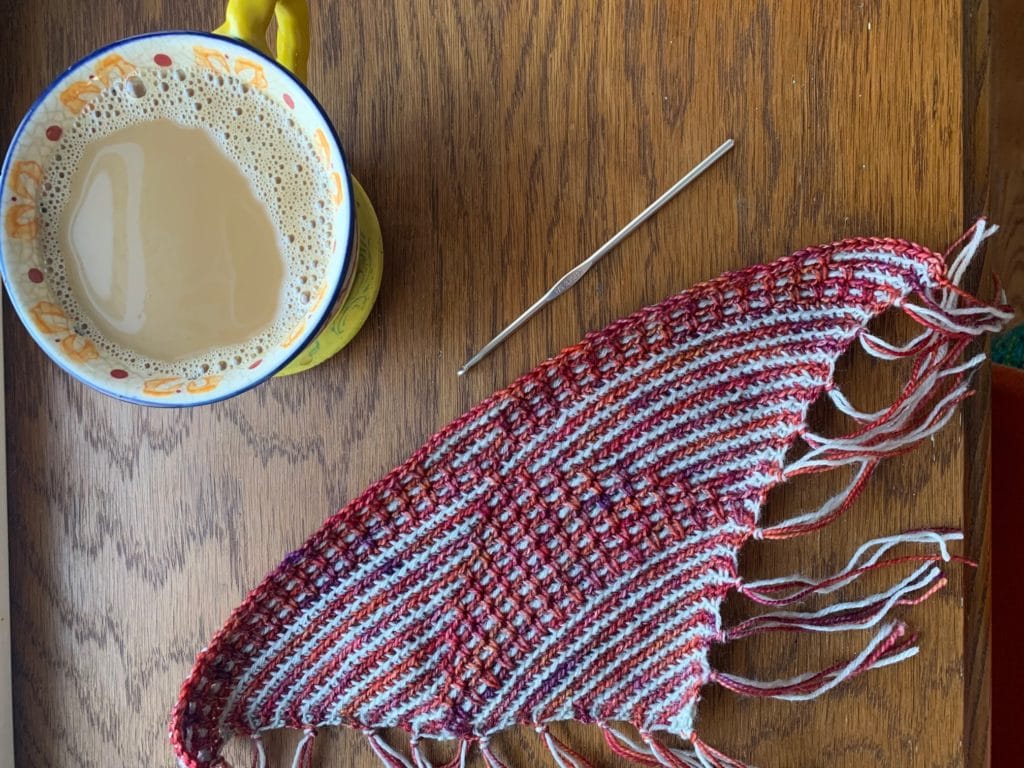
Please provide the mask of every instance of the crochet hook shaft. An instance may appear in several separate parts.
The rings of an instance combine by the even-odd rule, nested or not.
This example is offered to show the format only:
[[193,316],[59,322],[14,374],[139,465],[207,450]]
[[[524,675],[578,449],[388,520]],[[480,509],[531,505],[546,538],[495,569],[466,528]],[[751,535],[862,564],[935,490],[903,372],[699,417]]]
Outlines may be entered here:
[[491,352],[543,307],[563,294],[580,280],[584,274],[617,245],[733,147],[734,143],[733,139],[729,138],[668,189],[589,257],[564,275],[539,299],[468,360],[457,373],[462,376]]

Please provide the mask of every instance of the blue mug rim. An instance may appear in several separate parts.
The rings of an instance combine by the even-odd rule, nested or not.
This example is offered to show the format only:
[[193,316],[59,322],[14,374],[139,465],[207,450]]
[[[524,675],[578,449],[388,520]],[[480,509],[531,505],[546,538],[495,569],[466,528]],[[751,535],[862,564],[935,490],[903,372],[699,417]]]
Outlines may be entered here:
[[353,250],[356,226],[355,211],[347,157],[337,132],[326,111],[309,89],[296,75],[271,57],[243,40],[210,32],[189,30],[167,30],[126,37],[96,49],[67,67],[39,94],[23,117],[10,142],[0,173],[0,190],[5,189],[11,164],[23,133],[48,96],[74,71],[105,53],[135,41],[166,37],[198,37],[236,46],[255,56],[289,79],[317,111],[328,129],[327,135],[340,159],[344,188],[343,203],[348,210],[349,224],[345,239],[343,263],[329,297],[325,296],[322,316],[296,340],[293,351],[284,357],[280,363],[268,369],[252,381],[225,394],[182,402],[168,402],[138,397],[105,388],[98,382],[84,376],[53,354],[27,316],[25,308],[12,296],[8,283],[7,265],[3,252],[3,238],[0,238],[0,274],[13,306],[25,329],[50,360],[73,378],[92,389],[123,402],[158,408],[188,408],[216,403],[238,396],[262,384],[288,366],[328,324],[343,292],[352,283],[348,279],[355,268],[357,259]]

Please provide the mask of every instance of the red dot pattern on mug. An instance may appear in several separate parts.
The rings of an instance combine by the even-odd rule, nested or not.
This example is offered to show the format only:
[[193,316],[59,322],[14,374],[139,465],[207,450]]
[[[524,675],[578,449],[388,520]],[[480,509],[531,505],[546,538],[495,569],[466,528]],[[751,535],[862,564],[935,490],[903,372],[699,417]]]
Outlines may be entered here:
[[290,109],[294,109],[295,105],[294,101],[290,94],[285,93],[282,97],[284,102]]
[[50,125],[45,132],[46,138],[51,141],[58,141],[63,134],[63,129],[58,125]]
[[167,54],[161,53],[157,53],[153,58],[154,62],[159,66],[164,67],[168,67],[172,65],[172,60]]
[[123,379],[128,378],[129,374],[126,370],[120,369],[112,369],[110,372],[111,377],[117,379]]
[[32,282],[37,284],[43,282],[44,278],[44,274],[40,269],[36,268],[30,268],[27,273],[28,279]]

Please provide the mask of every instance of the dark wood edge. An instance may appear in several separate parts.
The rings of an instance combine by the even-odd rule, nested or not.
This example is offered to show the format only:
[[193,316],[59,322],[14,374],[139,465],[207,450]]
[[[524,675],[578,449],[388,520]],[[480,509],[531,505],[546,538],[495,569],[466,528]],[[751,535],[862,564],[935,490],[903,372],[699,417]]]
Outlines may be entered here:
[[[965,580],[964,641],[964,765],[970,768],[989,768],[990,760],[991,706],[991,613],[990,594],[991,572],[990,519],[990,372],[984,366],[973,383],[977,394],[965,403],[962,425],[964,444],[964,507],[965,554],[979,564],[977,569],[968,569]],[[990,0],[966,0],[963,7],[963,154],[964,222],[967,227],[979,216],[986,213],[989,205],[990,99]],[[990,290],[989,266],[983,252],[968,276],[965,287],[972,292]]]
[[[0,765],[14,766],[13,703],[13,693],[12,666],[9,553],[8,540],[6,439],[0,445]],[[3,327],[3,306],[5,298],[0,287],[0,428],[6,436]]]

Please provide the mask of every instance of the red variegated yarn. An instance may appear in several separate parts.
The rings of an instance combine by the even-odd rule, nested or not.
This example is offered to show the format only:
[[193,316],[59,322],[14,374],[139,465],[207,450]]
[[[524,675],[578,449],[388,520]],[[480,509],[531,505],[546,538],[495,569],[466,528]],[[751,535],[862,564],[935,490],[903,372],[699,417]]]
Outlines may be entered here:
[[[252,737],[261,762],[260,733],[282,727],[306,730],[295,764],[310,764],[314,729],[333,724],[360,728],[385,765],[420,768],[428,763],[419,746],[423,739],[459,739],[458,765],[474,745],[489,766],[501,764],[492,736],[515,724],[531,724],[562,768],[581,768],[587,761],[546,729],[552,721],[576,720],[600,725],[615,751],[648,766],[738,766],[693,733],[701,688],[713,682],[742,694],[811,699],[860,672],[907,658],[917,650],[905,626],[885,619],[896,606],[916,603],[946,583],[940,568],[956,531],[912,531],[867,542],[837,574],[743,582],[737,571],[737,553],[749,538],[787,538],[818,529],[846,510],[881,459],[907,450],[940,428],[969,391],[967,378],[982,357],[962,358],[971,339],[1004,325],[1009,308],[984,304],[956,287],[971,257],[991,230],[978,222],[961,254],[948,268],[942,256],[906,240],[862,238],[809,249],[696,286],[589,335],[441,430],[410,457],[334,515],[247,597],[196,661],[172,716],[171,739],[181,765],[194,768],[222,765],[224,744],[234,736]],[[819,672],[768,684],[712,670],[707,657],[711,645],[762,631],[871,630],[863,653]],[[891,408],[862,414],[833,386],[833,364],[855,339],[875,358],[914,361],[907,385]],[[853,472],[850,486],[817,510],[767,528],[758,519],[768,490],[792,476],[847,467]],[[883,593],[811,611],[784,610],[808,597],[838,591],[868,571],[910,564],[914,571]],[[805,425],[809,405],[824,395],[859,423],[854,433],[836,438],[810,434]],[[895,306],[922,325],[921,334],[903,346],[885,342],[864,330],[871,319]],[[720,604],[732,589],[773,610],[729,628],[722,626]],[[412,751],[387,745],[377,730],[402,727],[412,738]],[[683,736],[692,747],[671,750],[655,736],[662,730]],[[808,451],[787,465],[785,455],[796,439],[805,440]],[[639,734],[631,738],[618,724],[629,723]]]

